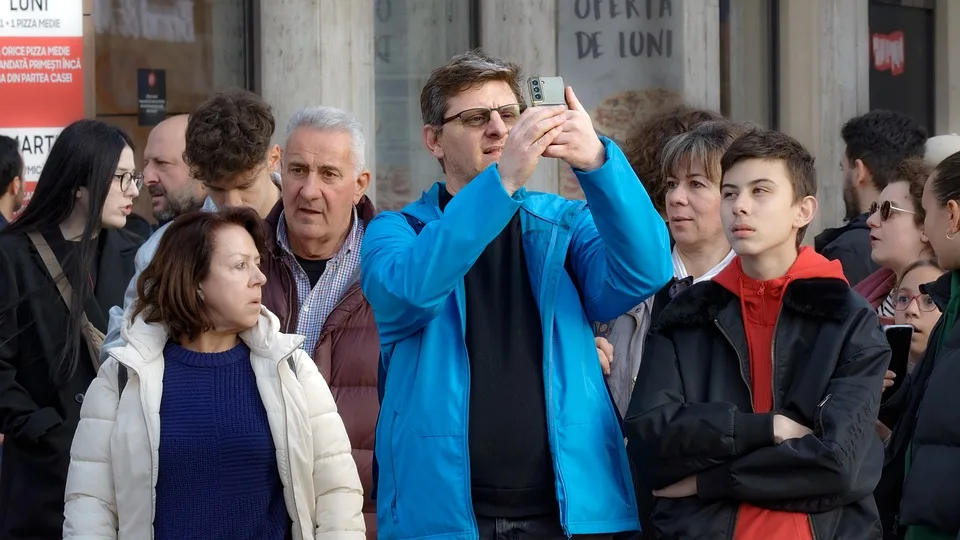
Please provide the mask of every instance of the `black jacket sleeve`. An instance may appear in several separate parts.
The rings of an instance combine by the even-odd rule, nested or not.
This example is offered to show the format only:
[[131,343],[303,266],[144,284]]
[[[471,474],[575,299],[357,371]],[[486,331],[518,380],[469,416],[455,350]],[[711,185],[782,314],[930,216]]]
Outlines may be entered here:
[[58,412],[50,407],[42,408],[38,406],[30,395],[17,381],[17,367],[19,363],[19,335],[24,331],[25,321],[19,320],[18,313],[22,291],[18,283],[14,263],[5,251],[0,247],[0,329],[0,432],[10,439],[19,439],[33,444],[63,421]]
[[871,245],[869,239],[869,229],[855,229],[844,233],[841,237],[827,245],[820,253],[828,259],[840,261],[844,275],[849,283],[854,286],[874,273],[879,267],[871,259]]
[[722,499],[744,501],[763,507],[793,511],[818,512],[841,506],[872,493],[880,477],[883,455],[875,425],[879,406],[881,385],[890,357],[890,350],[874,315],[861,312],[848,334],[836,369],[827,387],[827,393],[815,412],[813,434],[775,446],[760,449],[698,475],[698,495],[705,500]]
[[625,433],[628,439],[628,450],[643,484],[653,489],[661,489],[686,477],[712,468],[763,447],[773,445],[773,414],[742,413],[734,404],[722,402],[702,403],[686,403],[684,396],[683,380],[678,365],[674,345],[670,337],[651,332],[647,337],[644,354],[625,421]]

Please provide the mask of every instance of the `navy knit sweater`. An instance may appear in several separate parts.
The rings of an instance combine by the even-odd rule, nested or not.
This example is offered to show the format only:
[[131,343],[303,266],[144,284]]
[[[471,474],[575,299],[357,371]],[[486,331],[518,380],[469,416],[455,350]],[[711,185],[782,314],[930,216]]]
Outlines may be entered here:
[[290,537],[291,521],[287,512],[277,466],[275,448],[250,361],[250,351],[243,343],[228,351],[220,353],[197,353],[169,341],[164,350],[165,365],[160,416],[159,470],[156,491],[156,510],[154,526],[156,540],[219,539],[283,540]]

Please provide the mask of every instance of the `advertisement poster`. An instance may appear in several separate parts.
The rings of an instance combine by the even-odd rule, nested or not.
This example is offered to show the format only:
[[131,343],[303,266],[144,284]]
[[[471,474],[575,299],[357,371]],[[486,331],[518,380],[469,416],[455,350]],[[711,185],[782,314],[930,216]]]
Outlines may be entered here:
[[84,117],[82,62],[82,0],[11,0],[0,2],[0,133],[16,139],[24,159],[27,200],[29,200],[53,142],[64,126]]

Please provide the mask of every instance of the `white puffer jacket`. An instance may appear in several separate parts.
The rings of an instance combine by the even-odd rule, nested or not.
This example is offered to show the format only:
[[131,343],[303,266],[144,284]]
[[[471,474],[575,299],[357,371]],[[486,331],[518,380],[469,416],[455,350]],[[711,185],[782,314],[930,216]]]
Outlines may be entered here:
[[[129,313],[121,334],[127,344],[109,349],[109,358],[86,393],[73,445],[66,488],[63,538],[77,540],[123,539],[142,540],[153,538],[160,431],[160,409],[164,368],[163,349],[169,335],[161,325],[145,323],[139,316],[131,325]],[[303,337],[281,333],[278,319],[264,308],[257,326],[239,335],[251,350],[251,362],[276,449],[277,462],[295,540],[322,539],[365,539],[362,487],[351,451],[351,445],[327,384],[310,358],[299,349]],[[129,378],[118,404],[118,362],[127,366]]]

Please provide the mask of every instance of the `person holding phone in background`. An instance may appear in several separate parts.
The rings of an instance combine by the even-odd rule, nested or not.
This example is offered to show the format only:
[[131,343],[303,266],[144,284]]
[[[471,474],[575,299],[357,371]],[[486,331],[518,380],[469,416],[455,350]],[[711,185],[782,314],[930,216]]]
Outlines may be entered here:
[[[668,282],[672,274],[667,229],[620,149],[611,140],[597,136],[590,118],[570,87],[560,99],[569,106],[523,106],[519,66],[473,51],[454,57],[448,64],[433,71],[421,94],[424,143],[445,172],[445,179],[401,212],[384,212],[369,223],[363,243],[361,282],[378,324],[382,354],[380,379],[382,402],[376,437],[378,525],[379,538],[528,538],[609,537],[614,533],[639,530],[637,507],[620,426],[597,360],[590,320],[611,320],[644,300]],[[560,158],[575,170],[590,205],[524,189],[541,157]]]

